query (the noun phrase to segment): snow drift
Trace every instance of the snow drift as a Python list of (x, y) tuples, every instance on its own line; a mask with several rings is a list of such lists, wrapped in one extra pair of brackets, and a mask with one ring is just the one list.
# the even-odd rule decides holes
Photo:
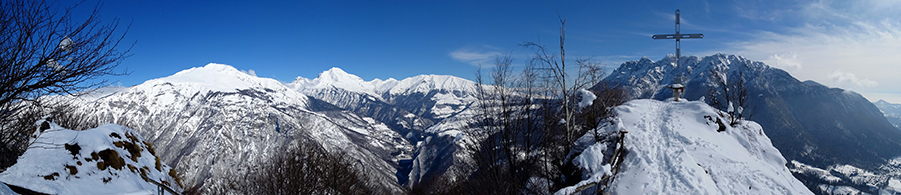
[[(755, 122), (743, 121), (735, 128), (725, 125), (725, 131), (718, 132), (720, 125), (715, 122), (720, 117), (716, 110), (702, 102), (664, 102), (646, 99), (634, 100), (616, 108), (619, 117), (598, 128), (605, 133), (627, 131), (624, 141), (624, 146), (627, 152), (619, 170), (608, 190), (616, 194), (813, 194), (799, 181), (793, 177), (789, 169), (785, 167), (786, 161), (764, 133), (762, 128)], [(583, 180), (577, 185), (562, 189), (556, 194), (570, 194), (580, 187), (589, 183), (599, 181), (604, 174), (610, 174), (609, 162), (603, 158), (607, 145), (603, 143), (594, 143), (594, 132), (589, 132), (579, 140), (577, 148), (584, 148), (580, 155), (572, 159), (583, 171)]]

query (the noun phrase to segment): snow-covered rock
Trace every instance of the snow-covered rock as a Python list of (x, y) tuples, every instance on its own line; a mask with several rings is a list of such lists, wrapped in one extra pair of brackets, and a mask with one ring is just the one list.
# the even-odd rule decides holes
[[(603, 133), (626, 131), (624, 142), (626, 156), (608, 191), (614, 194), (812, 194), (803, 184), (794, 177), (785, 165), (786, 161), (756, 122), (744, 121), (734, 128), (727, 125), (725, 131), (717, 132), (719, 126), (715, 121), (719, 116), (718, 111), (702, 102), (664, 102), (646, 99), (631, 101), (614, 109), (618, 115), (613, 121), (613, 125), (601, 126)], [(582, 183), (600, 181), (601, 175), (610, 174), (609, 162), (600, 162), (606, 148), (605, 143), (592, 143), (575, 158), (573, 162), (584, 170)], [(562, 189), (558, 194), (570, 194), (576, 186)], [(593, 133), (589, 132), (581, 140), (594, 140)]]
[[(160, 160), (151, 144), (145, 141), (143, 137), (135, 131), (123, 126), (111, 124), (102, 125), (96, 128), (80, 131), (66, 129), (54, 123), (48, 123), (49, 129), (36, 131), (31, 144), (23, 155), (19, 157), (17, 163), (0, 174), (0, 181), (34, 191), (49, 194), (157, 194), (159, 187), (153, 183), (158, 183), (179, 193), (183, 191), (175, 170)], [(0, 194), (9, 187), (3, 185)]]

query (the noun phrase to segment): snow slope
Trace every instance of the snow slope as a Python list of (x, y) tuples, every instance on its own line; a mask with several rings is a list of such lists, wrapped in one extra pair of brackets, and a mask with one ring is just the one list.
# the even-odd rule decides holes
[[(762, 128), (756, 122), (742, 122), (736, 129), (727, 125), (725, 131), (717, 132), (719, 125), (714, 121), (720, 117), (714, 109), (702, 102), (664, 102), (646, 99), (631, 101), (615, 109), (618, 114), (611, 125), (599, 127), (604, 132), (628, 131), (624, 142), (627, 152), (624, 161), (609, 190), (615, 194), (812, 194), (803, 184), (793, 177), (789, 169), (785, 167), (786, 161), (764, 133)], [(583, 184), (592, 181), (596, 181), (609, 170), (609, 162), (600, 162), (598, 156), (603, 156), (607, 146), (603, 143), (596, 143), (589, 141), (591, 145), (581, 147), (586, 148), (575, 160), (583, 170)], [(594, 140), (593, 133), (589, 132), (581, 138), (579, 143), (586, 143), (585, 140)], [(569, 194), (575, 187), (561, 189), (557, 194)]]
[(23, 155), (19, 157), (18, 162), (0, 175), (0, 181), (39, 192), (51, 194), (156, 194), (159, 187), (148, 180), (165, 185), (177, 192), (183, 191), (174, 176), (176, 171), (164, 163), (157, 157), (153, 148), (135, 131), (125, 127), (111, 124), (103, 125), (93, 129), (78, 131), (66, 129), (54, 123), (48, 123), (50, 128), (43, 131), (36, 131), (32, 143)]

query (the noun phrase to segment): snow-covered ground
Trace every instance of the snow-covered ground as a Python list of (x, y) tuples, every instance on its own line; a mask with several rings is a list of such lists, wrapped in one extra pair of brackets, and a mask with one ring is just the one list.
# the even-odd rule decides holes
[[(631, 101), (615, 109), (619, 116), (613, 120), (613, 124), (600, 127), (604, 133), (626, 131), (624, 143), (627, 152), (624, 160), (609, 189), (613, 194), (813, 194), (803, 184), (794, 177), (785, 165), (786, 161), (757, 123), (748, 121), (741, 122), (736, 128), (725, 125), (725, 131), (717, 132), (720, 127), (715, 121), (719, 119), (725, 121), (715, 110), (704, 103), (695, 101), (683, 102), (663, 102), (654, 100), (642, 99)], [(601, 176), (610, 172), (609, 162), (602, 162), (606, 144), (589, 141), (580, 155), (572, 159), (583, 169), (583, 180), (581, 185), (600, 180)], [(569, 194), (576, 189), (577, 185), (560, 190), (557, 194)], [(593, 133), (589, 132), (579, 140), (581, 144), (586, 140), (594, 140)]]
[[(52, 123), (48, 123), (50, 128), (42, 131), (36, 131), (32, 137), (33, 142), (15, 164), (0, 174), (0, 181), (9, 184), (48, 194), (157, 194), (158, 186), (152, 182), (160, 183), (178, 192), (183, 191), (174, 177), (175, 171), (157, 157), (151, 145), (144, 141), (140, 134), (126, 127), (112, 124), (102, 125), (96, 128), (82, 131), (69, 130)], [(0, 195), (8, 188), (4, 185), (0, 188)]]

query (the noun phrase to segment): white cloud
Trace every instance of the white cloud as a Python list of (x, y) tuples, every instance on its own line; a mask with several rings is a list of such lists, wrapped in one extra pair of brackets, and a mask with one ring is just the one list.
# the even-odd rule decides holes
[[(901, 93), (897, 86), (879, 85), (879, 83), (901, 83), (901, 55), (897, 54), (901, 49), (901, 18), (896, 17), (897, 11), (901, 10), (901, 4), (878, 1), (855, 1), (851, 2), (841, 1), (819, 0), (797, 7), (790, 7), (785, 10), (795, 9), (794, 16), (802, 21), (799, 25), (767, 31), (756, 32), (750, 39), (729, 43), (729, 53), (735, 53), (753, 59), (762, 59), (767, 64), (784, 69), (800, 80), (814, 80), (828, 86), (847, 88), (863, 93), (881, 91), (891, 91), (895, 93)], [(852, 70), (853, 74), (839, 70)]]
[(800, 62), (798, 60), (798, 55), (793, 52), (789, 52), (791, 53), (779, 54), (773, 54), (769, 60), (773, 62), (774, 63), (770, 64), (778, 68), (792, 70), (796, 70), (801, 68), (802, 66)]
[(856, 85), (856, 86), (869, 88), (878, 86), (878, 82), (867, 79), (859, 78), (854, 74), (838, 71), (836, 71), (831, 74), (828, 75), (828, 78), (836, 82), (841, 83), (848, 83)]
[(479, 50), (466, 48), (461, 48), (448, 54), (450, 57), (458, 61), (464, 62), (475, 66), (484, 65), (490, 64), (494, 58), (498, 56), (502, 56), (503, 54), (497, 51), (493, 51), (493, 49), (483, 49)]
[(250, 69), (246, 70), (239, 70), (242, 72), (255, 77), (257, 76), (254, 70)]

